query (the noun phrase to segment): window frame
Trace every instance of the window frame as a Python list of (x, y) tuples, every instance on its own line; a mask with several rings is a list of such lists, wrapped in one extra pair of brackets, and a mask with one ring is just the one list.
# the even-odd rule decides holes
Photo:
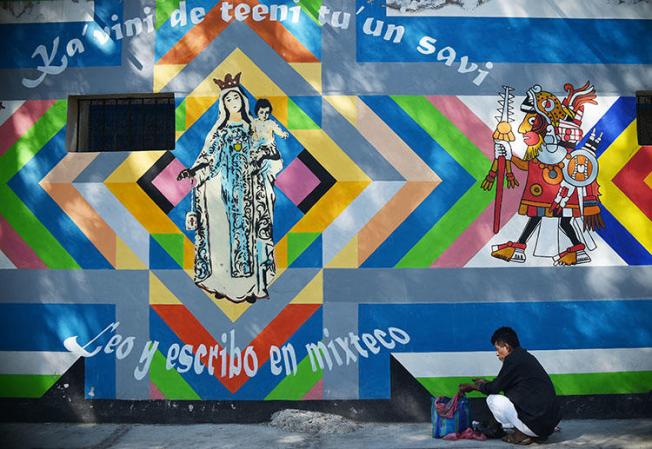
[[(123, 151), (171, 151), (175, 149), (176, 115), (175, 95), (173, 91), (163, 93), (123, 93), (109, 94), (87, 95), (69, 95), (68, 100), (66, 142), (66, 148), (68, 152), (83, 153), (99, 153)], [(172, 146), (163, 148), (127, 148), (99, 149), (95, 148), (88, 150), (79, 148), (80, 132), (83, 130), (80, 103), (88, 101), (89, 103), (95, 100), (101, 101), (114, 100), (117, 102), (121, 100), (133, 101), (134, 100), (149, 100), (151, 99), (156, 100), (167, 99), (173, 105), (172, 110), (172, 133), (171, 140)], [(93, 125), (89, 123), (84, 124), (86, 131)]]

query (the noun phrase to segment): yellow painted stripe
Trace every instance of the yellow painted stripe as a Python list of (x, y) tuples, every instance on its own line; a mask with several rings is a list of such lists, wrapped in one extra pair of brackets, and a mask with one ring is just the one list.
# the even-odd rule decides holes
[(634, 120), (601, 156), (599, 160), (600, 168), (598, 179), (602, 195), (600, 198), (604, 205), (625, 228), (645, 247), (648, 252), (652, 252), (652, 221), (611, 181), (615, 177), (640, 148), (637, 141), (636, 120)]
[(124, 241), (120, 237), (116, 235), (116, 261), (115, 268), (119, 270), (127, 270), (131, 269), (136, 270), (147, 269), (148, 261), (142, 261)]
[(331, 261), (327, 263), (326, 268), (359, 268), (358, 255), (358, 237), (356, 234), (345, 246)]
[(160, 92), (167, 84), (181, 72), (186, 65), (184, 64), (158, 64), (154, 65), (153, 74), (153, 92), (156, 93)]
[(290, 304), (323, 304), (323, 270), (320, 270), (314, 278), (291, 300)]
[(214, 96), (220, 93), (218, 86), (214, 83), (213, 78), (219, 79), (223, 79), (227, 73), (234, 75), (238, 73), (243, 73), (240, 81), (254, 97), (281, 96), (286, 95), (264, 72), (239, 49), (235, 49), (232, 53), (207, 76), (190, 94), (190, 96)]
[(189, 96), (185, 98), (186, 116), (186, 130), (190, 129), (195, 122), (216, 102), (219, 97), (215, 95), (211, 96)]
[(357, 181), (370, 182), (370, 179), (330, 137), (322, 130), (296, 130), (292, 133), (297, 139), (319, 162), (337, 181)]
[(178, 234), (179, 230), (176, 225), (151, 199), (136, 183), (106, 183), (107, 187), (115, 196), (145, 228), (151, 234)]
[(149, 272), (149, 304), (153, 305), (155, 304), (182, 305), (182, 303), (163, 283), (153, 272)]
[(290, 63), (290, 66), (296, 71), (316, 90), (320, 93), (322, 93), (322, 68), (321, 63), (312, 62), (310, 63)]
[(157, 160), (161, 158), (165, 151), (137, 151), (131, 153), (123, 162), (105, 181), (106, 184), (123, 183), (135, 183)]
[(369, 181), (363, 182), (337, 182), (308, 212), (291, 230), (291, 232), (323, 232), (353, 201), (370, 183)]
[(358, 116), (358, 98), (355, 96), (324, 96), (323, 98), (330, 104), (345, 118), (354, 126), (358, 125), (357, 124)]

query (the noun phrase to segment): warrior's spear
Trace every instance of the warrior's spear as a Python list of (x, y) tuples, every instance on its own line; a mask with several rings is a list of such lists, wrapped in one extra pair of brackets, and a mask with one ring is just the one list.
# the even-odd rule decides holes
[[(509, 187), (514, 187), (513, 184), (518, 185), (512, 174), (511, 161), (506, 161), (505, 156), (500, 155), (493, 163), (490, 172), (481, 187), (487, 190), (491, 189), (495, 177), (497, 178), (496, 193), (496, 198), (494, 208), (493, 233), (497, 234), (500, 229), (500, 217), (502, 205), (505, 172), (507, 172), (509, 180)], [(500, 93), (500, 97), (498, 111), (500, 115), (496, 117), (498, 123), (492, 137), (496, 141), (512, 142), (516, 140), (512, 131), (511, 122), (513, 121), (512, 114), (512, 103), (514, 96), (511, 94), (512, 88), (508, 86), (503, 86), (505, 90)]]

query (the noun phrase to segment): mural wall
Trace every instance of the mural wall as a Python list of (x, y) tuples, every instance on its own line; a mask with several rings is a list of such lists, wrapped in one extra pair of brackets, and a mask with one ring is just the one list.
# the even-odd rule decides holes
[[(376, 1), (55, 0), (2, 2), (0, 28), (7, 44), (0, 51), (0, 299), (0, 397), (39, 398), (60, 385), (68, 371), (83, 364), (85, 399), (274, 400), (389, 399), (391, 358), (433, 395), (450, 394), (468, 377), (495, 375), (500, 367), (488, 339), (497, 326), (512, 325), (550, 373), (561, 395), (636, 394), (652, 391), (652, 148), (636, 142), (636, 91), (652, 87), (652, 44), (640, 39), (652, 29), (650, 2), (494, 0), (482, 1)], [(173, 151), (68, 152), (66, 145), (69, 94), (175, 93), (176, 146)]]

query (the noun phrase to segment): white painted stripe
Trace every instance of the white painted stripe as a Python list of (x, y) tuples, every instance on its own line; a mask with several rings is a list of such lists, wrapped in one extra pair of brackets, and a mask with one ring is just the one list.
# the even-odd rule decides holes
[(357, 197), (353, 201), (323, 232), (323, 265), (328, 264), (344, 247), (375, 215), (406, 183), (403, 181), (388, 181), (386, 182), (373, 182)]
[[(652, 348), (549, 350), (531, 351), (549, 374), (598, 373), (628, 371), (652, 371)], [(499, 372), (501, 364), (492, 350), (487, 352), (441, 352), (419, 353), (393, 353), (394, 357), (416, 378), (427, 377), (451, 377), (494, 376)]]
[[(481, 5), (476, 7), (476, 0), (466, 0), (467, 7), (460, 7), (456, 5), (448, 5), (437, 9), (424, 7), (432, 4), (434, 0), (388, 0), (388, 4), (401, 5), (399, 4), (414, 5), (413, 10), (408, 6), (403, 10), (387, 7), (387, 16), (429, 16), (452, 17), (512, 17), (592, 19), (652, 19), (652, 4), (645, 2), (640, 2), (636, 4), (617, 4), (618, 0), (574, 0), (570, 1), (546, 0), (491, 0)], [(425, 6), (419, 8), (419, 3)], [(446, 3), (440, 0), (439, 4)]]
[(0, 7), (0, 24), (54, 23), (73, 22), (91, 22), (94, 18), (94, 0), (50, 0), (48, 1), (3, 1)]
[[(483, 268), (548, 267), (553, 267), (553, 258), (534, 256), (538, 234), (534, 235), (528, 242), (525, 252), (526, 256), (526, 262), (522, 264), (508, 263), (491, 256), (491, 246), (515, 240), (520, 236), (528, 220), (527, 216), (515, 214), (509, 221), (502, 226), (498, 234), (494, 235), (476, 255), (466, 264), (464, 268)], [(596, 244), (596, 250), (586, 252), (591, 259), (591, 262), (582, 266), (627, 266), (626, 262), (596, 233), (590, 233)], [(560, 231), (558, 241), (560, 252), (571, 246), (570, 240)], [(504, 203), (503, 208), (517, 209), (517, 205)], [(617, 290), (612, 293), (615, 297), (619, 297)], [(516, 188), (522, 189), (523, 185)]]
[(131, 213), (113, 194), (103, 183), (73, 183), (75, 187), (80, 193), (116, 233), (123, 240), (141, 260), (145, 266), (149, 266), (149, 233)]
[(4, 374), (49, 375), (60, 375), (65, 373), (74, 363), (79, 358), (75, 354), (68, 352), (25, 351), (2, 351), (0, 354), (0, 374)]
[(0, 251), (0, 269), (15, 269), (16, 267), (2, 251)]
[(4, 101), (4, 100), (0, 102), (4, 108), (0, 110), (0, 125), (4, 124), (26, 101)]

